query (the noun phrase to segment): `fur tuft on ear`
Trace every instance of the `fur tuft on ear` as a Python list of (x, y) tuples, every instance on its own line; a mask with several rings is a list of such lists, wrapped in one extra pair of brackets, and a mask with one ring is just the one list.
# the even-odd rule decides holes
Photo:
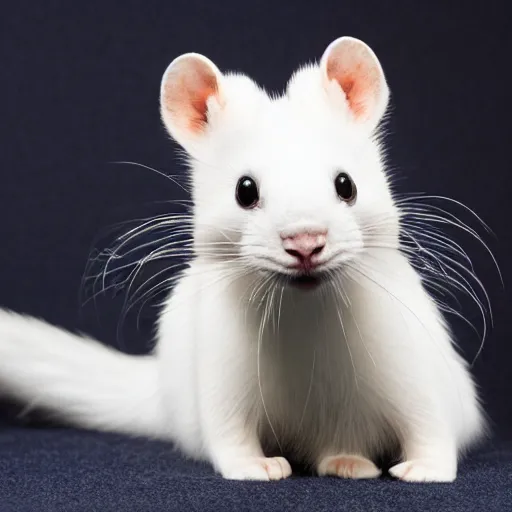
[(161, 83), (160, 106), (162, 119), (171, 136), (187, 150), (205, 133), (211, 120), (212, 111), (221, 108), (223, 104), (221, 87), (222, 75), (216, 66), (208, 59), (200, 54), (188, 53), (177, 58), (170, 64), (165, 72)]
[(389, 99), (389, 91), (383, 71), (378, 59), (370, 47), (360, 40), (350, 37), (341, 37), (330, 44), (323, 54), (320, 65), (325, 86), (329, 94), (338, 94), (342, 92), (345, 98), (345, 103), (357, 123), (367, 124), (371, 130), (375, 128), (383, 116), (387, 107)]

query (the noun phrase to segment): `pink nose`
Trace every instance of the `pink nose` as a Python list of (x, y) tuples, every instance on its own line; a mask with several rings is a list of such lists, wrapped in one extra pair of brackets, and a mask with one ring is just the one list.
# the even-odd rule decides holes
[(310, 265), (313, 256), (320, 253), (325, 246), (327, 233), (324, 231), (319, 232), (307, 232), (299, 233), (295, 235), (287, 237), (282, 237), (283, 243), (283, 247), (287, 253), (298, 259), (301, 264)]

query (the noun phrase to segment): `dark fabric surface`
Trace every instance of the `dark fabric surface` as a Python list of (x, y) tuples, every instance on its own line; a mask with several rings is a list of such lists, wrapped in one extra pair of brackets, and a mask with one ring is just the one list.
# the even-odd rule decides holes
[(452, 484), (407, 484), (385, 478), (371, 481), (347, 481), (339, 479), (298, 476), (285, 481), (266, 483), (224, 481), (206, 465), (184, 460), (165, 443), (59, 428), (23, 428), (5, 426), (0, 429), (0, 512), (82, 511), (93, 512), (153, 511), (266, 511), (325, 511), (380, 512), (413, 511), (488, 512), (512, 510), (512, 443), (492, 443), (475, 452), (462, 463), (458, 480)]

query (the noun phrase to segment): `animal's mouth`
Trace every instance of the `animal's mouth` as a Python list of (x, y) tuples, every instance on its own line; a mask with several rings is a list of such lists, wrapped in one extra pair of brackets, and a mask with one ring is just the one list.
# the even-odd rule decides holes
[(310, 274), (303, 273), (305, 274), (300, 274), (288, 276), (288, 282), (292, 287), (297, 288), (304, 290), (311, 290), (317, 288), (321, 284), (322, 280), (322, 275)]
[(306, 291), (315, 290), (330, 280), (331, 276), (329, 270), (322, 265), (319, 265), (315, 268), (310, 268), (286, 266), (272, 260), (272, 263), (277, 264), (284, 269), (269, 269), (262, 268), (263, 273), (268, 275), (268, 271), (275, 276), (283, 286)]

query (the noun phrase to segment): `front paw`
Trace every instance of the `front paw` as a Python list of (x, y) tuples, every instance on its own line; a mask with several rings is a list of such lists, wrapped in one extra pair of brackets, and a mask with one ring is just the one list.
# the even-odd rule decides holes
[(381, 474), (381, 470), (370, 460), (358, 455), (339, 454), (339, 455), (323, 457), (318, 466), (317, 471), (320, 476), (337, 476), (342, 478), (363, 479), (378, 478)]
[(290, 465), (287, 460), (282, 457), (252, 457), (237, 460), (225, 465), (221, 469), (221, 473), (224, 478), (234, 480), (257, 480), (261, 481), (278, 480), (289, 477), (292, 472)]
[(451, 467), (444, 467), (443, 464), (436, 464), (426, 460), (417, 459), (415, 460), (409, 460), (398, 464), (392, 467), (389, 471), (392, 476), (403, 481), (412, 482), (453, 482), (456, 477), (456, 470)]

